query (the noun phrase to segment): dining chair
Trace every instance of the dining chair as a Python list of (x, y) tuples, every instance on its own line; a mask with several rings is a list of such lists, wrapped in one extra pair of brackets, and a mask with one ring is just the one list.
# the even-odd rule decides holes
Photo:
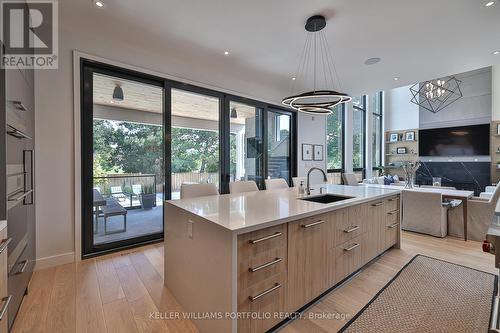
[(229, 190), (231, 194), (247, 192), (259, 191), (259, 189), (256, 184), (255, 181), (238, 181), (234, 182), (230, 182), (229, 185)]
[(265, 181), (265, 185), (266, 189), (280, 189), (289, 188), (288, 184), (285, 179), (281, 178), (276, 178), (278, 179), (266, 179)]
[(192, 198), (206, 196), (214, 195), (218, 195), (219, 193), (216, 185), (212, 183), (204, 183), (202, 184), (182, 184), (180, 190), (180, 199)]

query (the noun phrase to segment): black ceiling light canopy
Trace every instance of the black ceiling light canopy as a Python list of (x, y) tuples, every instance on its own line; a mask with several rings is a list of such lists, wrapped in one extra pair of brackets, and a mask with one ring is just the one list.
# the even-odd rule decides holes
[[(308, 79), (307, 75), (309, 68), (310, 62), (312, 62), (313, 72), (313, 89), (314, 90), (292, 95), (283, 99), (282, 104), (290, 107), (298, 111), (315, 114), (331, 114), (333, 106), (353, 100), (349, 95), (334, 90), (334, 74), (339, 80), (327, 40), (323, 31), (326, 25), (326, 20), (324, 16), (320, 15), (314, 15), (308, 19), (305, 25), (305, 29), (308, 33), (302, 54), (299, 63), (297, 74), (294, 78), (294, 84), (292, 89), (301, 88), (296, 86), (297, 84), (308, 85)], [(324, 89), (317, 89), (317, 73), (323, 78)], [(318, 71), (318, 62), (321, 63), (321, 71)], [(317, 50), (319, 48), (320, 53), (319, 58)], [(329, 87), (333, 89), (326, 89)]]
[(120, 85), (117, 84), (114, 89), (112, 97), (113, 97), (113, 100), (118, 101), (123, 101), (124, 99), (124, 95), (123, 90)]
[(460, 88), (461, 81), (454, 76), (448, 76), (448, 77), (417, 83), (410, 87), (410, 91), (412, 94), (411, 102), (431, 112), (436, 113), (440, 111), (459, 99), (464, 96), (463, 95)]

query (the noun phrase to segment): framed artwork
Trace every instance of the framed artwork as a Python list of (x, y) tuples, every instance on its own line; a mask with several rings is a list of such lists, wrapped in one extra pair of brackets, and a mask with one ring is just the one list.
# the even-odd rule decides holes
[(398, 140), (398, 133), (390, 133), (389, 140), (389, 142), (397, 142)]
[(313, 159), (316, 161), (323, 161), (323, 145), (314, 145), (313, 148), (314, 155)]
[(305, 161), (309, 161), (313, 160), (313, 145), (311, 144), (302, 144), (302, 160)]
[(497, 135), (500, 135), (500, 123), (498, 123), (497, 126)]
[(397, 154), (406, 154), (407, 152), (407, 148), (405, 147), (398, 147), (396, 151)]
[(409, 132), (406, 132), (405, 135), (405, 140), (408, 141), (414, 141), (415, 139), (415, 132), (413, 131)]

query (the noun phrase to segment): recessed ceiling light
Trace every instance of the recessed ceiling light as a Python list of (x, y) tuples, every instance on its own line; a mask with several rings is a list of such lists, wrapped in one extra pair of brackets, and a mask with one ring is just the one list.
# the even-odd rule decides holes
[(381, 61), (381, 58), (377, 57), (373, 57), (375, 58), (370, 58), (365, 61), (365, 64), (368, 65), (372, 65), (377, 63)]
[(229, 55), (229, 51), (225, 51), (224, 54), (225, 55)]
[(292, 77), (291, 80), (295, 81), (297, 79), (294, 77)]
[(500, 51), (496, 50), (498, 51), (494, 51), (493, 54), (494, 55), (499, 55), (500, 53)]
[(491, 1), (486, 2), (485, 7), (489, 7), (494, 5), (495, 3), (495, 1), (493, 0), (489, 0)]
[(394, 79), (393, 77), (394, 81), (398, 81), (399, 79), (399, 77), (394, 77)]
[(95, 1), (93, 1), (95, 6), (99, 8), (103, 8), (104, 6), (104, 2), (97, 0)]

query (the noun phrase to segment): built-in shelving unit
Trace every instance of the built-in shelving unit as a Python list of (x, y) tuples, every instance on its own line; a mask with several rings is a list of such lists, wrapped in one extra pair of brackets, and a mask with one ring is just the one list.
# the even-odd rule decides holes
[[(418, 149), (418, 129), (406, 129), (408, 130), (390, 131), (385, 131), (385, 159), (384, 168), (388, 170), (385, 172), (392, 174), (396, 173), (400, 174), (401, 169), (399, 165), (404, 161), (414, 160), (418, 159), (419, 154)], [(414, 132), (413, 140), (406, 140), (407, 136), (410, 132)], [(404, 148), (407, 152), (398, 154), (398, 148)], [(391, 136), (395, 136), (396, 134), (398, 139), (397, 141), (391, 140)]]
[(491, 167), (491, 182), (496, 183), (500, 181), (500, 168), (497, 163), (500, 162), (500, 134), (498, 134), (497, 128), (500, 121), (492, 121), (490, 125), (490, 145)]

